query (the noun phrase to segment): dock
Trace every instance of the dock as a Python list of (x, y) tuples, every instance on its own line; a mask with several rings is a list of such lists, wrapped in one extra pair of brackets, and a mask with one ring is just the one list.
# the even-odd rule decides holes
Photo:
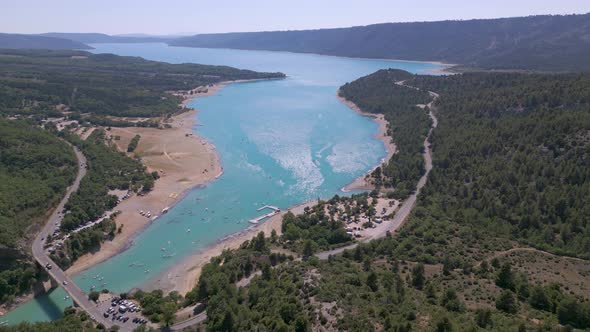
[(264, 206), (263, 206), (257, 209), (257, 211), (261, 211), (265, 209), (271, 209), (275, 211), (276, 212), (280, 212), (280, 208), (279, 208), (275, 206), (266, 205)]
[(265, 209), (270, 209), (273, 211), (268, 213), (267, 213), (256, 218), (252, 219), (248, 221), (253, 224), (257, 224), (261, 221), (265, 219), (273, 216), (277, 214), (281, 211), (279, 207), (274, 206), (266, 205), (265, 206), (258, 208), (257, 211), (261, 211)]

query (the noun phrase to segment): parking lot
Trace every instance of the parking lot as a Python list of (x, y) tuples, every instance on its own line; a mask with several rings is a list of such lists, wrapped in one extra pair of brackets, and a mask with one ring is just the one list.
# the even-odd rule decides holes
[(103, 317), (113, 321), (113, 323), (125, 328), (127, 330), (131, 330), (137, 327), (137, 326), (145, 324), (154, 327), (158, 327), (153, 324), (141, 314), (141, 308), (137, 302), (132, 300), (126, 300), (114, 295), (101, 297), (97, 305)]

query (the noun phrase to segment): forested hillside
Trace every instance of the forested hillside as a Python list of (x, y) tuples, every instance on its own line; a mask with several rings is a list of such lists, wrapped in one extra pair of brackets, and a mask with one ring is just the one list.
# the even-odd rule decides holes
[(83, 43), (66, 38), (62, 38), (51, 36), (17, 34), (10, 34), (0, 33), (0, 49), (39, 49), (54, 50), (77, 49), (91, 49), (91, 47)]
[(93, 54), (81, 51), (36, 51), (0, 50), (0, 114), (7, 115), (17, 114), (26, 115), (33, 114), (56, 115), (56, 107), (62, 107), (76, 114), (89, 113), (98, 116), (124, 116), (151, 117), (178, 112), (180, 99), (168, 91), (189, 90), (200, 86), (228, 80), (269, 78), (281, 78), (286, 75), (279, 73), (262, 73), (223, 66), (213, 66), (194, 64), (171, 64), (145, 60), (138, 57), (126, 57), (109, 54)]
[[(157, 122), (150, 120), (135, 122), (123, 121), (115, 118), (125, 116), (142, 116), (149, 117), (172, 114), (179, 111), (181, 98), (169, 92), (180, 90), (191, 90), (197, 87), (226, 80), (285, 77), (280, 73), (261, 73), (228, 67), (187, 64), (174, 65), (131, 57), (123, 57), (107, 54), (96, 55), (81, 51), (17, 50), (0, 50), (0, 200), (0, 304), (11, 301), (15, 296), (30, 291), (32, 284), (42, 276), (28, 254), (28, 242), (36, 233), (34, 225), (44, 222), (48, 211), (59, 202), (77, 172), (77, 161), (65, 140), (79, 147), (87, 160), (87, 172), (80, 185), (66, 205), (60, 232), (48, 235), (46, 243), (56, 263), (66, 268), (77, 258), (83, 254), (99, 248), (102, 242), (115, 236), (115, 222), (110, 218), (80, 231), (79, 227), (95, 221), (117, 205), (119, 198), (109, 192), (116, 189), (134, 192), (150, 192), (158, 173), (147, 173), (143, 164), (108, 145), (104, 128), (95, 128), (83, 139), (73, 133), (81, 126), (96, 125), (158, 126)], [(49, 117), (58, 118), (58, 122), (45, 120)]]
[(118, 36), (109, 35), (101, 33), (59, 33), (54, 32), (50, 33), (44, 33), (39, 35), (42, 36), (53, 37), (67, 39), (75, 41), (82, 43), (86, 43), (90, 44), (95, 43), (148, 43), (159, 42), (164, 43), (173, 38), (162, 37), (146, 36)]
[(77, 171), (77, 163), (71, 147), (46, 131), (34, 128), (23, 121), (8, 121), (0, 118), (0, 281), (0, 303), (7, 301), (23, 291), (28, 291), (37, 274), (32, 262), (29, 260), (27, 243), (32, 239), (33, 229), (45, 221), (46, 212), (60, 200), (67, 187), (73, 180)]
[(425, 191), (422, 207), (429, 211), (423, 219), (453, 220), (465, 226), (512, 239), (552, 252), (590, 259), (590, 226), (589, 222), (590, 210), (585, 202), (590, 198), (590, 147), (588, 134), (590, 130), (590, 76), (578, 74), (567, 75), (468, 74), (438, 78), (423, 76), (417, 77), (409, 83), (440, 92), (441, 97), (437, 107), (440, 123), (432, 139), (434, 168)]
[(402, 81), (410, 79), (414, 76), (402, 70), (381, 70), (373, 74), (346, 84), (339, 89), (340, 96), (352, 102), (365, 112), (376, 114), (384, 114), (388, 123), (388, 134), (396, 145), (398, 151), (391, 159), (372, 173), (372, 182), (379, 187), (394, 188), (393, 196), (397, 198), (404, 198), (414, 191), (418, 181), (425, 171), (422, 154), (424, 141), (431, 125), (431, 121), (428, 115), (428, 110), (415, 106), (419, 104), (425, 105), (433, 99), (427, 91), (413, 89), (409, 87), (401, 85)]
[[(206, 328), (216, 331), (270, 330), (281, 331), (564, 331), (590, 329), (590, 260), (589, 211), (586, 205), (590, 192), (590, 139), (590, 75), (468, 74), (444, 77), (414, 76), (394, 71), (380, 71), (342, 87), (360, 103), (376, 112), (378, 105), (389, 105), (383, 112), (393, 112), (397, 106), (408, 113), (407, 104), (421, 100), (411, 89), (391, 89), (392, 83), (403, 78), (408, 85), (440, 93), (434, 109), (439, 122), (432, 139), (434, 167), (411, 215), (401, 230), (382, 239), (360, 244), (354, 249), (326, 260), (310, 257), (309, 252), (323, 250), (342, 224), (315, 207), (296, 217), (287, 213), (283, 220), (283, 235), (263, 239), (260, 235), (237, 250), (225, 252), (205, 266), (199, 282), (186, 298), (188, 303), (206, 302), (209, 320)], [(298, 257), (301, 248), (292, 243), (310, 243), (311, 249), (303, 249), (302, 261), (281, 258), (287, 251)], [(371, 210), (370, 203), (357, 204), (356, 208)]]
[(590, 62), (587, 58), (590, 53), (590, 41), (587, 37), (590, 32), (590, 14), (583, 15), (551, 16), (539, 16), (478, 20), (379, 24), (347, 28), (293, 31), (211, 34), (204, 34), (176, 39), (169, 43), (175, 46), (226, 48), (298, 52), (354, 57), (438, 61), (488, 69), (518, 69), (546, 71), (569, 71), (590, 70)]

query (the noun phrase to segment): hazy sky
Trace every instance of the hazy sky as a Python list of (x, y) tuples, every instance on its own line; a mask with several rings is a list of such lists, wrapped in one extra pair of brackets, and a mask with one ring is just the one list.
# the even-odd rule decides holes
[(590, 0), (309, 0), (168, 0), (164, 1), (146, 0), (0, 0), (0, 32), (23, 33), (56, 32), (100, 32), (112, 34), (132, 33), (166, 34), (301, 29), (351, 26), (387, 22), (426, 21), (454, 19), (487, 18), (549, 14), (590, 13)]

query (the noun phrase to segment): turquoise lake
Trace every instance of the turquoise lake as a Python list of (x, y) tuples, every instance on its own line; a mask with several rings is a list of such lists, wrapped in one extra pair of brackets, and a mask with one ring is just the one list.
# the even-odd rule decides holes
[[(399, 68), (415, 73), (422, 73), (441, 68), (436, 64), (394, 61), (344, 58), (305, 54), (276, 52), (170, 47), (164, 44), (95, 44), (93, 52), (140, 56), (147, 59), (177, 63), (187, 62), (229, 66), (260, 71), (280, 71), (288, 75), (287, 79), (230, 84), (214, 96), (194, 100), (190, 105), (200, 110), (194, 131), (214, 144), (220, 157), (224, 172), (219, 179), (202, 188), (194, 189), (169, 211), (136, 237), (126, 251), (78, 275), (74, 279), (83, 290), (107, 288), (114, 292), (124, 292), (154, 277), (187, 255), (232, 234), (250, 227), (248, 220), (261, 215), (256, 209), (267, 204), (285, 208), (298, 203), (319, 197), (325, 198), (342, 193), (340, 189), (379, 163), (386, 153), (383, 143), (374, 137), (378, 127), (373, 121), (354, 112), (337, 100), (336, 89), (343, 84), (383, 68)], [(50, 293), (27, 302), (0, 319), (12, 325), (21, 321), (39, 321), (59, 318), (64, 308), (73, 303), (64, 299), (65, 293), (60, 287)], [(168, 258), (162, 257), (162, 246), (175, 255)]]

